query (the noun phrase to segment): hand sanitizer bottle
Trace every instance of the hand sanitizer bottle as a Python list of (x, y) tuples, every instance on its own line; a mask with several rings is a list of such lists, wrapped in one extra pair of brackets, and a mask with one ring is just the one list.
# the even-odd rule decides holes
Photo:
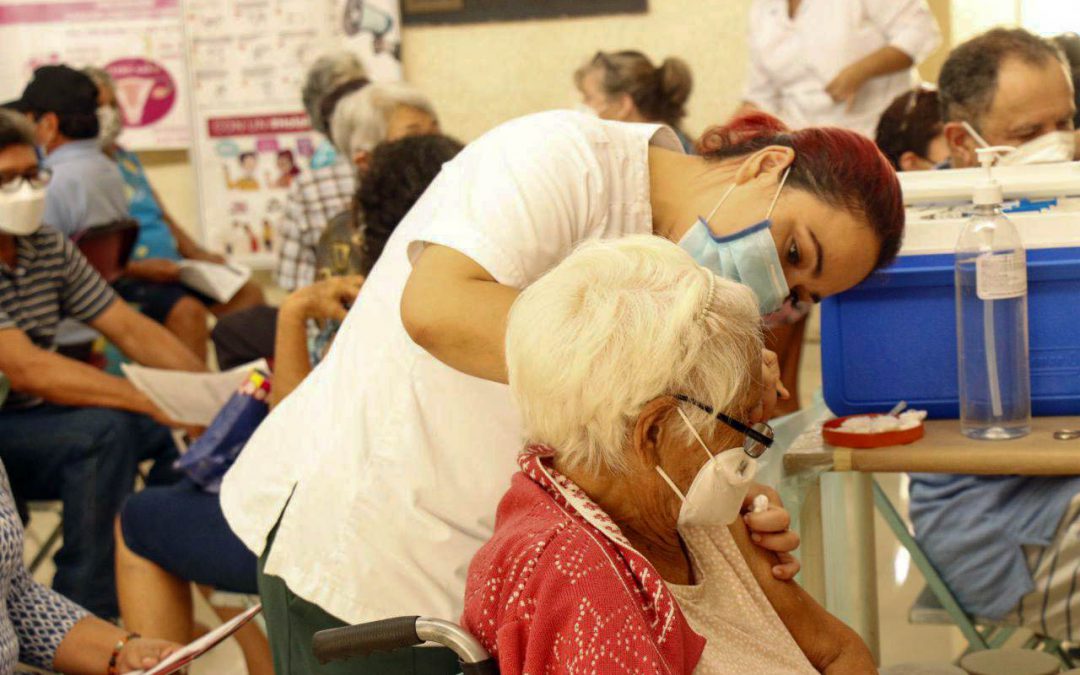
[(1029, 434), (1031, 422), (1026, 257), (1017, 228), (1002, 212), (1003, 191), (992, 175), (991, 167), (997, 154), (1012, 148), (989, 147), (976, 150), (985, 174), (975, 185), (973, 196), (975, 208), (957, 242), (955, 258), (955, 273), (961, 428), (963, 434), (974, 439), (1001, 440), (1021, 437)]

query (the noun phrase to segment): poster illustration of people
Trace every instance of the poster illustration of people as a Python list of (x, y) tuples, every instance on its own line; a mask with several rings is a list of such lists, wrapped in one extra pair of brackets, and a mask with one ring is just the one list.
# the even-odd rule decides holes
[(37, 66), (63, 62), (75, 67), (94, 66), (104, 68), (114, 79), (124, 127), (123, 144), (132, 150), (153, 150), (186, 148), (190, 142), (189, 109), (187, 98), (183, 40), (180, 28), (180, 0), (104, 0), (73, 2), (0, 0), (0, 41), (5, 55), (0, 62), (0, 100), (16, 99)]
[(196, 165), (204, 239), (208, 246), (254, 268), (273, 268), (277, 254), (277, 228), (284, 215), (289, 191), (298, 177), (311, 170), (313, 157), (327, 154), (330, 142), (311, 128), (299, 97), (308, 66), (319, 56), (334, 49), (348, 49), (358, 55), (372, 81), (400, 80), (400, 16), (397, 0), (185, 0), (183, 5), (190, 80), (195, 103), (193, 161)]

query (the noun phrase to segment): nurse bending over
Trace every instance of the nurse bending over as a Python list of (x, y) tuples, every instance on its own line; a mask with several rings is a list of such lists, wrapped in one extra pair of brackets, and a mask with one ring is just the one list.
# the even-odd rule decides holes
[[(695, 157), (684, 155), (675, 134), (664, 126), (610, 122), (567, 111), (553, 111), (509, 121), (473, 142), (448, 164), (395, 231), (343, 325), (327, 358), (264, 422), (224, 481), (221, 506), (232, 529), (260, 558), (262, 576), (279, 578), (294, 598), (283, 611), (267, 613), (267, 624), (295, 643), (295, 654), (307, 653), (314, 630), (416, 613), (450, 619), (461, 616), (468, 563), (493, 532), (496, 508), (515, 473), (524, 430), (508, 389), (504, 345), (508, 311), (518, 295), (585, 241), (651, 233), (680, 244), (698, 263), (725, 278), (751, 286), (760, 312), (774, 311), (789, 294), (812, 300), (848, 289), (897, 255), (904, 225), (899, 184), (892, 169), (869, 139), (838, 129), (811, 129), (790, 133), (774, 118), (759, 113), (705, 133)], [(743, 422), (767, 419), (777, 400), (775, 355), (768, 354), (754, 385), (762, 389)], [(453, 657), (422, 649), (430, 664), (414, 663), (409, 654), (350, 672), (439, 672)], [(322, 674), (334, 671), (300, 660), (275, 667)]]

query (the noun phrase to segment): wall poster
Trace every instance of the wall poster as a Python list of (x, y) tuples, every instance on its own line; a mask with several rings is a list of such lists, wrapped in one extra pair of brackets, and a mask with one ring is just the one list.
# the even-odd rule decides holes
[(359, 56), (372, 80), (400, 80), (400, 16), (394, 0), (183, 0), (185, 38), (194, 108), (193, 117), (194, 140), (192, 160), (196, 166), (204, 244), (256, 269), (273, 267), (277, 256), (276, 226), (283, 214), (288, 188), (297, 177), (310, 170), (312, 158), (327, 140), (311, 130), (299, 96), (307, 68), (319, 55), (334, 49), (349, 49)]
[(190, 142), (189, 112), (179, 0), (83, 0), (78, 2), (61, 0), (0, 0), (0, 41), (5, 56), (0, 61), (0, 100), (10, 100), (18, 97), (36, 67), (61, 62), (77, 67), (92, 65), (105, 68), (115, 80), (124, 128), (123, 143), (132, 150), (184, 149)]

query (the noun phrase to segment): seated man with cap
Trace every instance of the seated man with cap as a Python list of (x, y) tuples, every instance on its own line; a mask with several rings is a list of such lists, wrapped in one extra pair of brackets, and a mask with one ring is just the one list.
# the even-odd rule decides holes
[(113, 558), (112, 524), (126, 495), (132, 491), (138, 462), (149, 459), (159, 460), (150, 475), (151, 482), (166, 482), (174, 476), (169, 465), (176, 455), (169, 429), (178, 425), (128, 381), (55, 353), (55, 335), (61, 318), (74, 318), (101, 332), (132, 360), (148, 366), (178, 370), (205, 370), (203, 363), (166, 330), (127, 307), (62, 232), (41, 225), (49, 174), (38, 167), (33, 127), (22, 117), (8, 110), (0, 110), (0, 370), (10, 382), (11, 391), (0, 409), (0, 459), (6, 467), (15, 496), (22, 500), (59, 500), (63, 502), (63, 546), (56, 555), (55, 589), (101, 617), (117, 616)]
[[(44, 222), (72, 238), (85, 230), (131, 217), (126, 184), (117, 164), (103, 153), (99, 143), (98, 86), (87, 74), (63, 65), (38, 67), (20, 99), (6, 105), (28, 115), (34, 123), (38, 145), (47, 153), (43, 165), (53, 173), (47, 192)], [(116, 290), (124, 299), (135, 304), (144, 314), (166, 327), (194, 353), (205, 360), (209, 331), (207, 327), (209, 311), (193, 294), (184, 294), (165, 284), (178, 282), (179, 267), (171, 261), (160, 259), (130, 261), (123, 277), (117, 281)]]

